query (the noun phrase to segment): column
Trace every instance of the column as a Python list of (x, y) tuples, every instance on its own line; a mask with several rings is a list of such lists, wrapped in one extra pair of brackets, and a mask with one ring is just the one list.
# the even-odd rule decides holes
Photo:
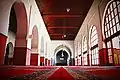
[(99, 52), (99, 61), (100, 65), (104, 66), (102, 65), (108, 65), (108, 64), (107, 51), (106, 50), (108, 49), (104, 48), (102, 49), (100, 49)]
[(48, 66), (50, 66), (50, 60), (48, 58)]
[(21, 39), (16, 39), (14, 51), (14, 56), (13, 57), (14, 59), (13, 64), (16, 65), (30, 65), (30, 61), (31, 49), (27, 48), (27, 40), (23, 38), (24, 39), (19, 38)]
[(44, 56), (41, 56), (40, 59), (40, 66), (44, 66)]
[(0, 65), (3, 65), (4, 64), (4, 60), (5, 48), (6, 44), (7, 36), (6, 36), (1, 33), (0, 34)]
[(31, 56), (30, 65), (38, 66), (38, 58), (39, 54), (37, 53), (32, 53)]
[(49, 59), (45, 58), (45, 66), (48, 66), (48, 60)]

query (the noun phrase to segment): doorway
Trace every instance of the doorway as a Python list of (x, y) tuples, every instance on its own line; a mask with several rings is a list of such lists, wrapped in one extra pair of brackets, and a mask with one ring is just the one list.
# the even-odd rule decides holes
[(56, 55), (56, 66), (67, 66), (68, 54), (65, 50), (60, 50)]

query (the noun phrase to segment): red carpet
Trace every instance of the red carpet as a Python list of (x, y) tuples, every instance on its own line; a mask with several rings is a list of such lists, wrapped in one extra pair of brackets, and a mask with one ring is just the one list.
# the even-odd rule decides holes
[(55, 70), (55, 74), (54, 72), (50, 77), (49, 76), (47, 80), (76, 80), (62, 67), (60, 68), (56, 71)]
[(0, 66), (0, 80), (120, 80), (120, 66), (66, 66), (62, 67), (56, 66)]

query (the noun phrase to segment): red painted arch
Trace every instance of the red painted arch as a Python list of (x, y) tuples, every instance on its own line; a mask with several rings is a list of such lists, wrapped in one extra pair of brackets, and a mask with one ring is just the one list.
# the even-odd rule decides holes
[(16, 65), (29, 65), (30, 59), (30, 49), (27, 48), (27, 41), (26, 36), (27, 38), (28, 28), (29, 28), (28, 25), (27, 14), (25, 6), (23, 2), (15, 2), (12, 7), (14, 8), (16, 16), (17, 22), (17, 27), (16, 38), (15, 43), (14, 54), (13, 58), (14, 58), (13, 64)]

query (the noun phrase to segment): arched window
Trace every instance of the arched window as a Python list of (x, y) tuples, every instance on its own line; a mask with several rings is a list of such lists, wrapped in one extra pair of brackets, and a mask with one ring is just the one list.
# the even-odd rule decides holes
[(78, 65), (82, 65), (81, 62), (82, 59), (80, 58), (82, 58), (81, 53), (81, 45), (79, 41), (78, 43)]
[(41, 52), (45, 53), (44, 52), (44, 39), (42, 35), (41, 40)]
[(99, 57), (98, 48), (99, 50), (98, 45), (98, 36), (97, 31), (95, 26), (92, 26), (91, 30), (90, 28), (90, 48), (91, 52), (90, 55), (91, 53), (90, 59), (91, 57), (91, 65), (98, 65), (99, 63)]
[(87, 42), (86, 37), (83, 38), (83, 42), (82, 45), (83, 43), (82, 52), (82, 65), (88, 65), (87, 58)]
[(120, 1), (116, 0), (113, 0), (111, 1), (107, 4), (104, 16), (104, 23), (103, 21), (104, 31), (105, 39), (108, 55), (108, 59), (110, 64), (120, 64), (120, 37), (119, 39), (120, 33)]
[(78, 63), (78, 42), (76, 42), (75, 45), (75, 64), (77, 67)]

